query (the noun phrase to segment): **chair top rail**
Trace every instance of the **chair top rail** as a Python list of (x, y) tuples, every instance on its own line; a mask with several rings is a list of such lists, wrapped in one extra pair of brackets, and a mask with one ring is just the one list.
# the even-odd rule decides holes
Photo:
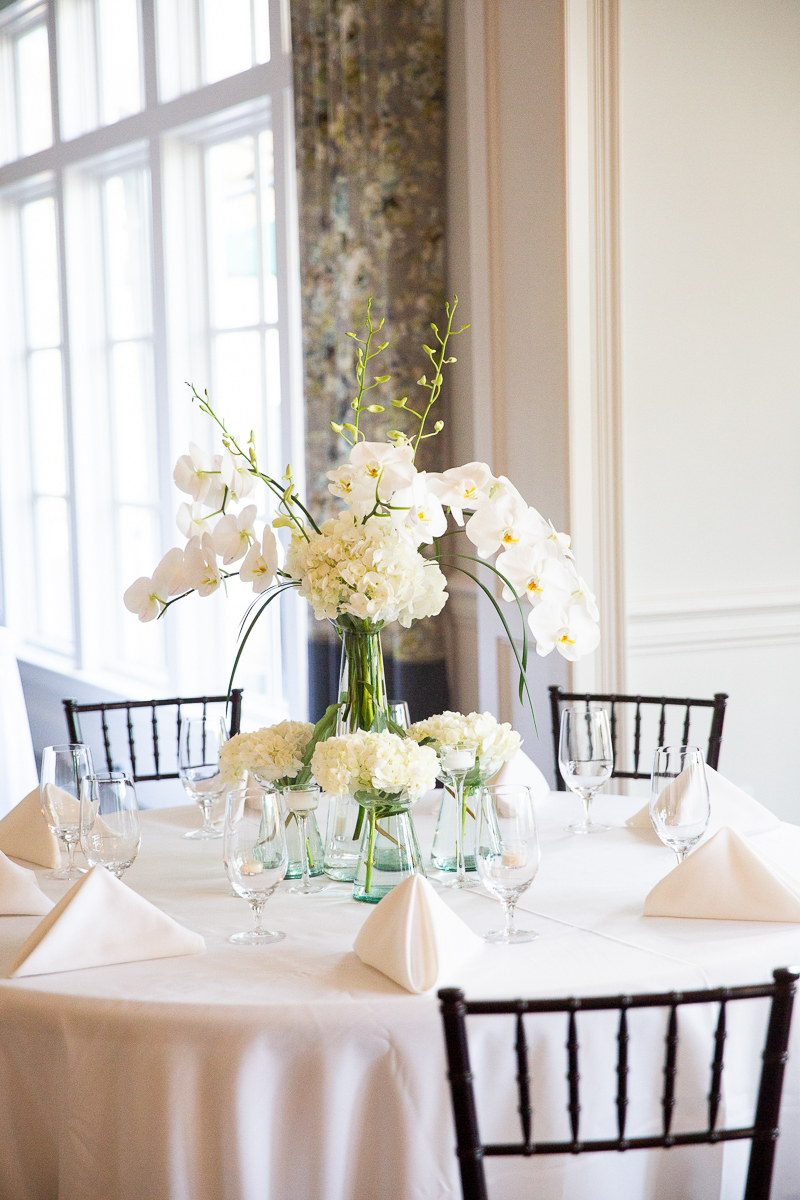
[(190, 697), (180, 697), (140, 701), (126, 701), (83, 704), (71, 703), (72, 711), (76, 713), (158, 707), (169, 706), (227, 702), (242, 692), (242, 689), (233, 689), (230, 695), (221, 695)]
[(463, 1011), (468, 1015), (515, 1014), (612, 1010), (709, 1003), (760, 998), (773, 996), (778, 985), (774, 983), (679, 992), (558, 999), (499, 1001), (463, 1001)]
[(553, 684), (553, 694), (560, 700), (570, 700), (604, 702), (635, 703), (679, 706), (706, 707), (715, 708), (722, 699), (728, 700), (728, 693), (716, 693), (713, 699), (701, 698), (684, 698), (606, 693), (563, 692)]
[(485, 1156), (532, 1156), (634, 1149), (642, 1149), (711, 1143), (734, 1140), (757, 1139), (760, 1132), (754, 1127), (709, 1131), (618, 1139), (547, 1142), (483, 1144), (482, 1151)]

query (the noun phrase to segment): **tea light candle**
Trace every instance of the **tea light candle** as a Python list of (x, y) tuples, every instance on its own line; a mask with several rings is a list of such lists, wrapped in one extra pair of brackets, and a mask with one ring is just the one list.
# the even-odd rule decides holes
[(520, 868), (526, 866), (527, 856), (526, 846), (522, 845), (511, 845), (503, 848), (502, 853), (502, 863), (503, 867), (514, 868)]
[(475, 760), (475, 753), (474, 749), (468, 748), (453, 748), (444, 750), (441, 755), (441, 764), (444, 769), (448, 771), (468, 771), (474, 766)]
[(240, 868), (240, 872), (242, 875), (253, 876), (263, 872), (263, 863), (256, 861), (248, 861), (241, 864)]
[(289, 811), (303, 812), (317, 809), (319, 800), (319, 791), (315, 789), (287, 789), (282, 793), (285, 806)]

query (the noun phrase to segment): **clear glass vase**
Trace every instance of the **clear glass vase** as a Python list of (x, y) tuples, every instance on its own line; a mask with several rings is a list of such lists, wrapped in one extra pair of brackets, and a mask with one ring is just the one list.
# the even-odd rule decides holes
[(300, 879), (303, 874), (302, 854), (306, 856), (309, 876), (321, 876), (324, 872), (324, 858), (322, 841), (315, 813), (310, 811), (305, 818), (306, 834), (304, 847), (301, 830), (302, 824), (297, 812), (289, 811), (282, 804), (282, 816), (284, 821), (288, 855), (288, 864), (285, 879)]
[(456, 797), (447, 785), (442, 793), (432, 847), (431, 860), (433, 866), (442, 871), (454, 873), (457, 869), (457, 821), (461, 819), (465, 871), (476, 872), (476, 841), (478, 812), (481, 790), (485, 783), (495, 775), (502, 764), (501, 760), (494, 759), (486, 761), (478, 760), (474, 769), (465, 778), (462, 808), (459, 815)]
[(425, 873), (412, 819), (409, 811), (414, 801), (408, 796), (394, 796), (388, 804), (385, 797), (375, 796), (368, 799), (359, 792), (359, 802), (365, 812), (364, 826), (353, 890), (354, 899), (368, 903), (377, 903), (391, 890), (411, 875)]
[[(337, 736), (361, 730), (381, 731), (393, 727), (386, 691), (380, 632), (382, 625), (344, 615), (334, 624), (342, 641), (339, 689), (340, 708), (337, 720)], [(395, 727), (395, 732), (403, 732)]]
[(343, 882), (352, 882), (355, 878), (366, 811), (348, 794), (329, 798), (328, 814), (324, 854), (324, 870), (331, 878)]

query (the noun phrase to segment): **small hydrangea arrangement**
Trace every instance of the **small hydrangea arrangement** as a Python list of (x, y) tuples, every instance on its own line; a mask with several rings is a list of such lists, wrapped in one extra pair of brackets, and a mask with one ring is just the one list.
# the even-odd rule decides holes
[(414, 802), (435, 785), (439, 760), (433, 747), (418, 744), (413, 740), (386, 731), (378, 733), (359, 731), (353, 734), (331, 737), (316, 744), (311, 761), (311, 770), (316, 780), (325, 791), (333, 795), (348, 793), (360, 804), (371, 809), (391, 806), (407, 800)]
[[(465, 742), (476, 747), (476, 783), (494, 773), (506, 762), (510, 761), (521, 747), (522, 739), (508, 722), (500, 722), (489, 712), (473, 712), (467, 715), (452, 711), (447, 711), (416, 723), (408, 729), (408, 736), (418, 743), (432, 746), (437, 752), (444, 746)], [(471, 783), (468, 775), (467, 786)]]
[(308, 722), (285, 720), (274, 725), (251, 732), (237, 734), (224, 743), (220, 752), (220, 768), (226, 780), (242, 779), (247, 772), (263, 783), (275, 784), (281, 788), (290, 784), (307, 782), (311, 772), (304, 760), (315, 726)]

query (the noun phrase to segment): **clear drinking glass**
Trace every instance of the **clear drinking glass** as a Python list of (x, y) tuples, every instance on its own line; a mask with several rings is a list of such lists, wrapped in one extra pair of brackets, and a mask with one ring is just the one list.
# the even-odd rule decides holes
[(227, 730), (223, 719), (201, 718), (186, 719), (181, 725), (179, 749), (179, 776), (186, 791), (200, 807), (203, 815), (203, 824), (201, 828), (183, 834), (186, 839), (203, 840), (222, 838), (222, 832), (212, 824), (212, 806), (227, 790), (219, 768), (219, 757), (221, 745), (227, 740)]
[(569, 789), (581, 796), (584, 806), (584, 819), (567, 827), (568, 831), (577, 834), (589, 834), (607, 831), (610, 826), (590, 820), (590, 806), (595, 793), (610, 779), (613, 768), (613, 750), (608, 717), (605, 710), (568, 708), (562, 710), (559, 747), (559, 770)]
[(408, 703), (404, 701), (389, 701), (389, 712), (392, 719), (401, 729), (406, 730), (409, 728), (411, 723)]
[(662, 842), (675, 852), (679, 865), (705, 832), (710, 818), (710, 800), (703, 751), (696, 746), (669, 746), (655, 749), (651, 779), (650, 818), (655, 831)]
[(318, 807), (321, 789), (318, 785), (290, 785), (283, 789), (281, 795), (287, 814), (293, 813), (299, 827), (300, 845), (301, 881), (292, 885), (287, 891), (294, 893), (311, 894), (321, 891), (322, 885), (311, 880), (309, 859), (311, 855), (309, 840), (309, 816), (315, 821), (313, 814)]
[(455, 878), (444, 883), (443, 887), (459, 889), (470, 889), (478, 886), (477, 881), (467, 876), (466, 872), (464, 850), (464, 837), (466, 821), (464, 790), (466, 776), (474, 769), (476, 758), (476, 746), (465, 743), (459, 743), (452, 745), (441, 745), (439, 752), (441, 773), (446, 782), (450, 784), (456, 798), (456, 871)]
[(535, 931), (515, 928), (514, 909), (521, 894), (529, 888), (537, 872), (540, 860), (540, 852), (532, 798), (528, 787), (510, 785), (490, 785), (483, 788), (480, 799), (477, 847), (477, 868), (481, 881), (489, 892), (501, 901), (505, 917), (504, 929), (487, 933), (484, 938), (490, 942), (513, 944), (531, 941), (538, 936)]
[(228, 940), (236, 944), (254, 945), (278, 941), (285, 937), (285, 933), (263, 929), (261, 925), (261, 915), (264, 905), (285, 876), (288, 860), (285, 834), (278, 795), (259, 786), (252, 785), (229, 792), (227, 797), (224, 827), (223, 862), (235, 893), (249, 902), (253, 911), (254, 925), (252, 930), (232, 935)]
[(68, 855), (68, 866), (49, 873), (47, 878), (58, 880), (73, 881), (84, 875), (86, 870), (75, 865), (74, 858), (75, 848), (80, 839), (80, 797), (82, 780), (93, 772), (91, 752), (88, 746), (81, 744), (66, 744), (46, 747), (43, 752), (40, 785), (40, 801), (42, 812), (50, 828), (67, 847)]
[(130, 867), (137, 856), (141, 840), (138, 802), (134, 785), (128, 776), (121, 771), (86, 775), (82, 781), (80, 811), (80, 838), (82, 849), (90, 866), (102, 865), (118, 878)]

